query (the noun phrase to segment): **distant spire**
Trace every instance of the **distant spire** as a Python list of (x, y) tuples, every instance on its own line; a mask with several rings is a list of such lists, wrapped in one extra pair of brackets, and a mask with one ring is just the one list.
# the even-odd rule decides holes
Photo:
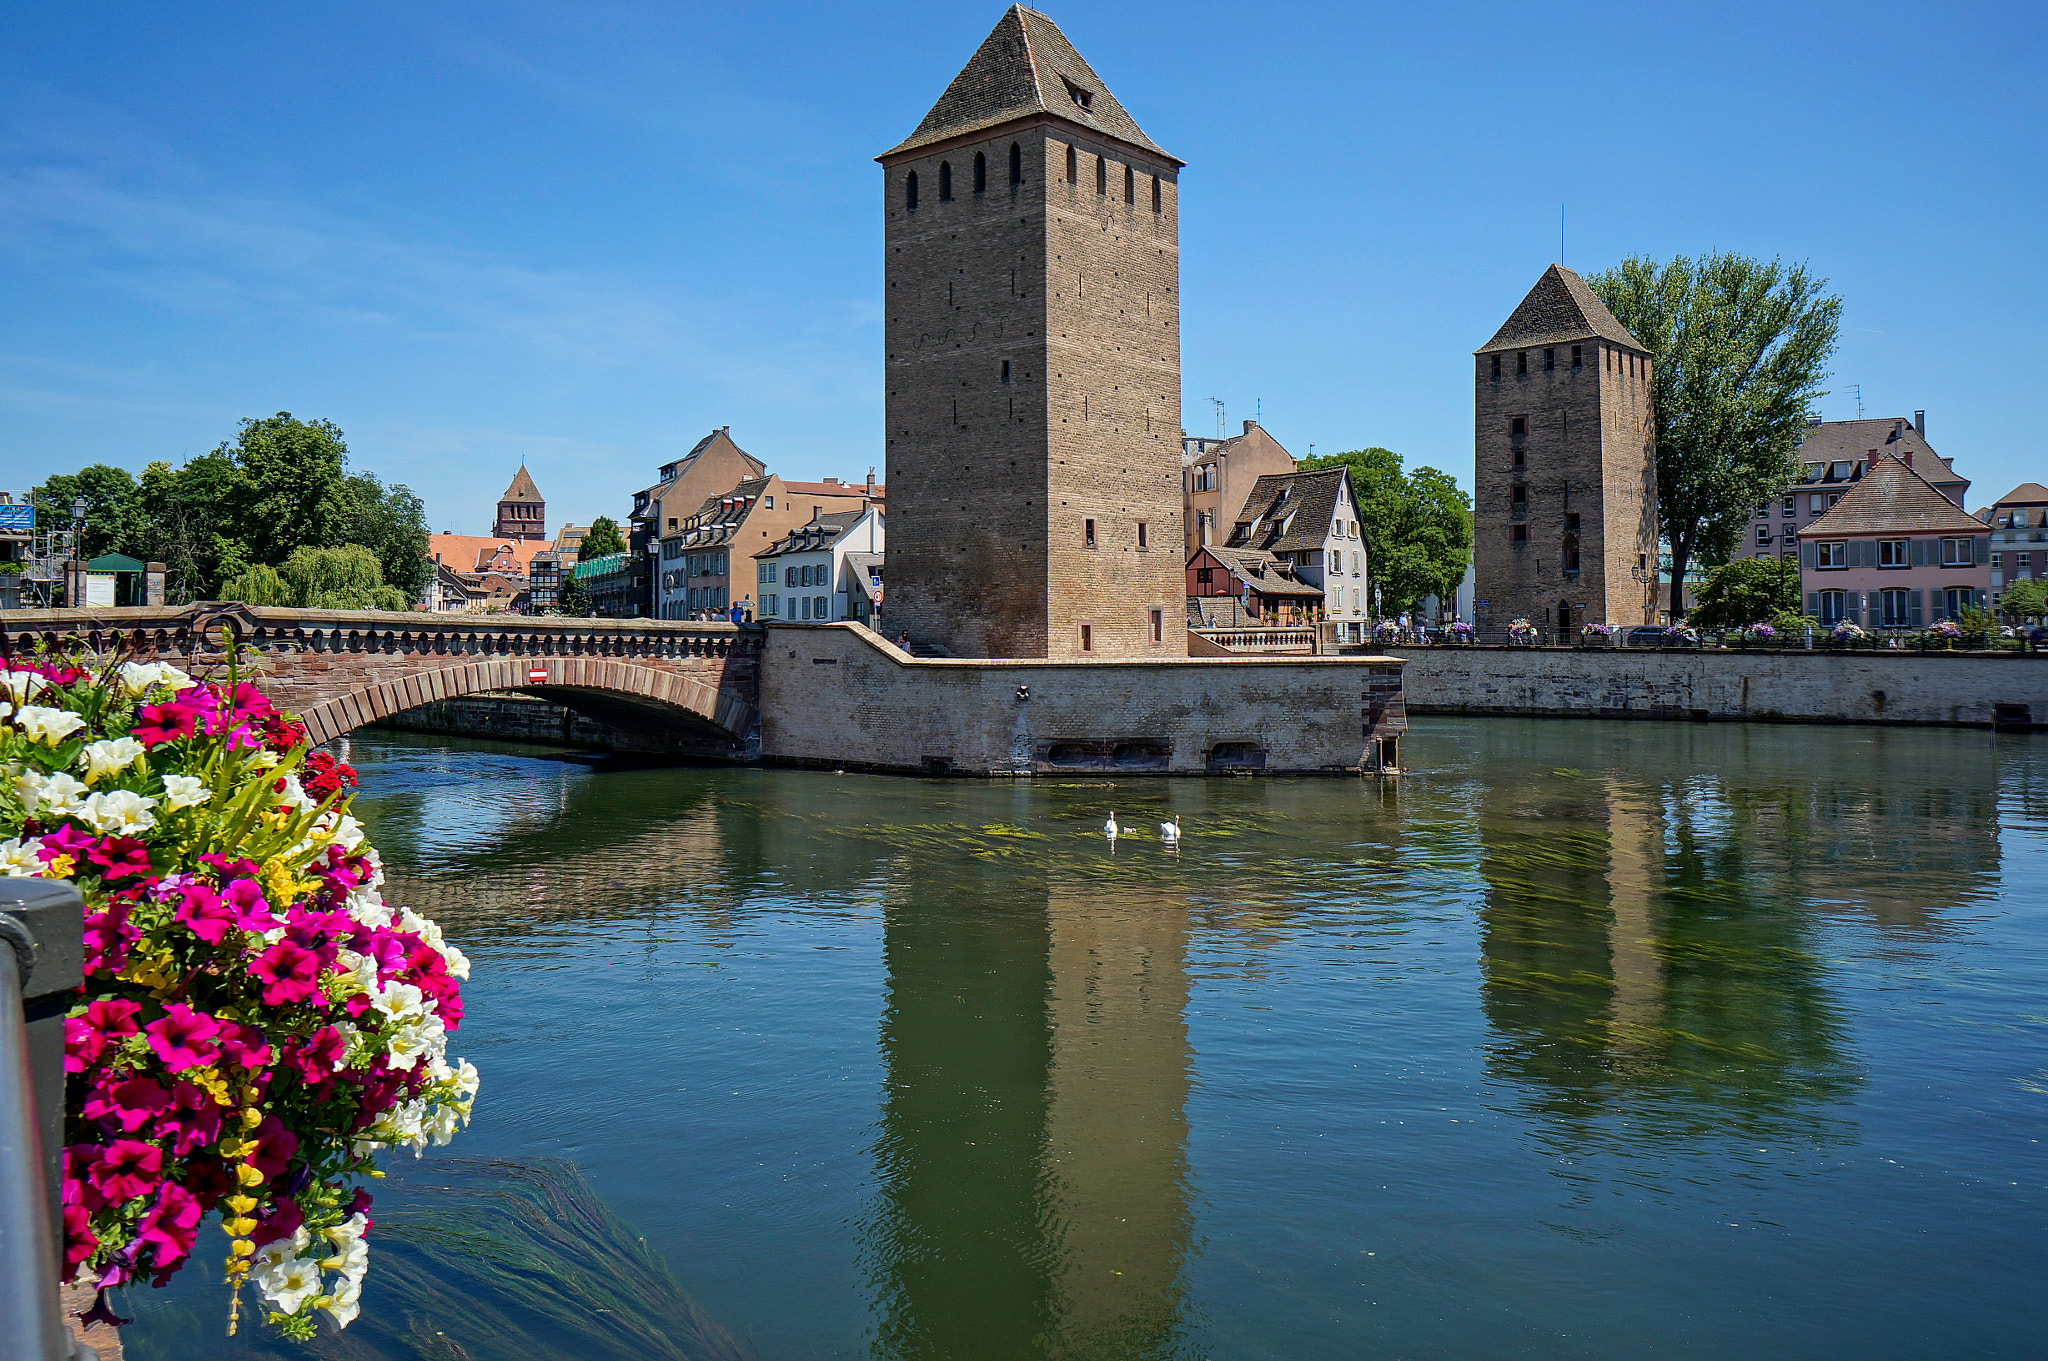
[(1034, 115), (1049, 114), (1182, 165), (1148, 137), (1048, 16), (1013, 4), (910, 137), (876, 159), (883, 160), (928, 145)]
[(523, 462), (504, 494), (498, 499), (502, 501), (540, 502), (544, 500), (536, 485), (530, 476)]

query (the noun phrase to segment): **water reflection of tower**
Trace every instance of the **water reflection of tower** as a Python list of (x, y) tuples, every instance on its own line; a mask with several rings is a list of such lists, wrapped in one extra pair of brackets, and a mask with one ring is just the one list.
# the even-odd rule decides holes
[(889, 1077), (877, 1148), (882, 1202), (867, 1231), (864, 1252), (876, 1292), (875, 1352), (888, 1357), (1040, 1357), (1165, 1354), (1180, 1317), (1179, 1277), (1191, 1230), (1186, 1198), (1186, 912), (1184, 898), (1133, 883), (1083, 885), (1072, 874), (970, 863), (904, 878), (889, 893), (885, 950), (889, 997), (880, 1038)]
[(1524, 785), (1496, 783), (1482, 805), (1485, 1007), (1499, 1037), (1488, 1066), (1556, 1129), (1586, 1131), (1602, 1116), (1624, 1108), (1636, 1114), (1635, 1136), (1693, 1138), (1711, 1131), (1757, 1133), (1788, 1119), (1818, 1137), (1814, 1124), (1855, 1082), (1841, 1045), (1842, 1024), (1805, 907), (1747, 875), (1716, 876), (1709, 884), (1691, 883), (1667, 846), (1680, 805), (1678, 790), (1649, 783), (1573, 776)]

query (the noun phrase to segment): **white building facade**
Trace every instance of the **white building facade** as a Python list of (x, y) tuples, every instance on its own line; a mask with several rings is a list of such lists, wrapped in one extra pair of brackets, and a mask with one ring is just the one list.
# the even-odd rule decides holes
[(786, 623), (820, 623), (851, 619), (871, 624), (876, 607), (870, 591), (877, 585), (885, 540), (883, 511), (872, 505), (860, 510), (821, 515), (755, 556), (759, 620)]

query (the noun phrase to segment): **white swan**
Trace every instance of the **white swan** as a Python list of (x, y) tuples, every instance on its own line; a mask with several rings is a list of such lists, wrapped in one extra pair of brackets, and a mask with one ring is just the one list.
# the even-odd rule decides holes
[(1176, 847), (1181, 837), (1181, 828), (1176, 814), (1172, 820), (1158, 824), (1163, 844)]
[(1112, 811), (1102, 828), (1102, 832), (1107, 838), (1114, 840), (1122, 830), (1116, 820), (1114, 812)]

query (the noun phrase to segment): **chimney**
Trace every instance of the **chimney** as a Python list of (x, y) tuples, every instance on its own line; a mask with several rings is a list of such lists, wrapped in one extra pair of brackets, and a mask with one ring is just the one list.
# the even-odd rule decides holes
[(729, 435), (729, 425), (720, 427), (719, 432), (722, 435)]
[(1916, 410), (1914, 416), (1914, 428), (1924, 441), (1925, 435), (1925, 410)]
[(835, 477), (826, 477), (822, 480), (826, 485), (835, 486), (839, 485), (839, 480)]
[(1874, 472), (1877, 467), (1879, 459), (1879, 450), (1873, 448), (1868, 451), (1868, 464), (1870, 471)]
[(1903, 456), (1904, 461), (1909, 468), (1913, 466), (1913, 452), (1910, 448), (1904, 451)]
[(1256, 420), (1245, 420), (1243, 423), (1244, 433), (1248, 435), (1258, 426)]
[(875, 469), (871, 466), (867, 473), (865, 488), (867, 494), (872, 495), (874, 491), (875, 485), (874, 479)]

